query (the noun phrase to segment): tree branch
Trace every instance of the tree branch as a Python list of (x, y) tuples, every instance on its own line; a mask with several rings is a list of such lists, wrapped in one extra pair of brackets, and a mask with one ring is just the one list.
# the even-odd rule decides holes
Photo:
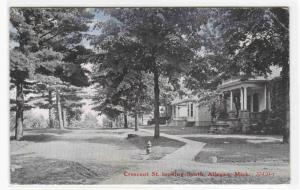
[(286, 27), (277, 17), (278, 16), (273, 15), (275, 14), (270, 11), (269, 12), (270, 14), (273, 19), (283, 28), (287, 31), (289, 31), (289, 28)]

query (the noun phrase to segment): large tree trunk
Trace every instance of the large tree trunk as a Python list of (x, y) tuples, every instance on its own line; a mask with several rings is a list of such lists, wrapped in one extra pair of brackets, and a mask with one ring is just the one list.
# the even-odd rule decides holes
[(50, 89), (48, 95), (49, 106), (48, 111), (49, 109), (49, 128), (54, 128), (54, 120), (53, 105), (52, 92)]
[(136, 111), (134, 116), (135, 122), (135, 131), (138, 131), (138, 116)]
[(23, 88), (23, 84), (21, 83), (19, 83), (15, 86), (17, 86), (16, 99), (16, 115), (15, 132), (15, 138), (16, 140), (20, 140), (23, 136), (23, 113), (24, 99)]
[(154, 138), (159, 138), (160, 134), (159, 127), (159, 75), (157, 69), (155, 69), (154, 72), (154, 121), (155, 125), (154, 134)]
[(137, 100), (139, 100), (137, 96), (135, 99), (135, 108), (134, 112), (135, 126), (135, 131), (138, 131), (138, 115), (139, 105), (139, 101)]
[(290, 118), (289, 119), (290, 115), (290, 111), (288, 110), (286, 114), (286, 122), (285, 127), (283, 133), (283, 143), (289, 143), (289, 137), (290, 139), (289, 135), (289, 132)]
[(63, 112), (62, 111), (63, 115), (62, 113), (63, 119), (63, 127), (66, 128), (67, 128), (67, 109), (66, 108), (62, 108)]
[(128, 128), (127, 114), (127, 111), (125, 111), (124, 114), (124, 128)]
[(56, 97), (57, 111), (59, 123), (59, 128), (62, 129), (63, 129), (63, 125), (62, 110), (60, 97), (60, 93), (58, 89), (56, 91)]

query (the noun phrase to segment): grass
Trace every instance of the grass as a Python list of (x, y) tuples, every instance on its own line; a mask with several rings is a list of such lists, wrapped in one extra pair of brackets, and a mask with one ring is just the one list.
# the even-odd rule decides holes
[[(164, 126), (160, 126), (160, 131), (167, 134), (174, 135), (184, 135), (195, 134), (208, 133), (209, 129), (209, 127), (203, 127), (205, 126), (199, 127), (192, 126), (190, 127), (174, 126), (170, 126), (162, 125)], [(141, 128), (150, 129), (148, 128), (152, 128), (155, 126), (142, 126)]]
[[(37, 142), (35, 143), (42, 142), (64, 141), (77, 143), (84, 142), (95, 143), (108, 144), (113, 144), (111, 145), (119, 144), (124, 146), (122, 147), (128, 147), (121, 143), (120, 144), (120, 139), (106, 136), (101, 136), (101, 138), (97, 137), (93, 137), (93, 135), (85, 137), (78, 138), (78, 136), (68, 136), (66, 134), (72, 133), (72, 130), (49, 129), (48, 129), (29, 129), (31, 130), (26, 130), (23, 137), (22, 137), (21, 141), (16, 141), (13, 139), (11, 139), (12, 143), (17, 144), (15, 143), (19, 144), (22, 142)], [(112, 134), (119, 135), (125, 133), (125, 132), (112, 131), (108, 131), (104, 130), (105, 131), (95, 130), (97, 131), (92, 130), (88, 131), (86, 129), (85, 133), (89, 132), (90, 133), (95, 134), (99, 133), (104, 134)], [(66, 135), (66, 136), (62, 136), (62, 135)]]
[[(276, 142), (260, 143), (256, 144), (247, 142), (247, 139), (237, 138), (219, 138), (197, 137), (187, 137), (187, 139), (198, 141), (206, 143), (205, 147), (198, 154), (195, 158), (196, 162), (203, 163), (206, 167), (193, 168), (192, 170), (200, 170), (205, 176), (174, 176), (162, 177), (151, 180), (149, 183), (154, 184), (287, 184), (290, 182), (290, 178), (288, 174), (289, 168), (289, 145)], [(261, 171), (271, 171), (275, 174), (271, 176), (256, 176), (255, 172), (250, 174), (249, 176), (242, 176), (238, 177), (233, 175), (229, 176), (217, 177), (208, 176), (208, 172), (223, 170), (222, 164), (226, 165), (236, 171), (241, 171), (248, 170)], [(211, 155), (217, 157), (217, 163), (215, 164), (210, 162)], [(176, 170), (177, 173), (186, 173), (192, 171), (184, 170)]]
[[(105, 180), (111, 178), (114, 174), (118, 175), (125, 171), (132, 163), (142, 160), (157, 160), (174, 151), (185, 144), (181, 142), (163, 137), (154, 140), (152, 136), (142, 137), (138, 136), (134, 138), (128, 139), (122, 134), (124, 132), (115, 130), (110, 132), (106, 130), (101, 136), (101, 130), (82, 131), (78, 132), (69, 130), (71, 133), (60, 133), (55, 130), (44, 130), (33, 130), (25, 131), (23, 141), (10, 141), (11, 160), (11, 183), (16, 184), (96, 184), (101, 183)], [(66, 153), (74, 149), (74, 145), (78, 147), (83, 147), (78, 143), (86, 143), (86, 149), (89, 149), (89, 143), (93, 148), (95, 144), (108, 145), (112, 147), (119, 147), (116, 149), (112, 149), (112, 152), (105, 152), (105, 154), (118, 154), (130, 157), (130, 163), (117, 162), (113, 161), (107, 161), (105, 156), (103, 157), (104, 162), (98, 161), (103, 158), (93, 157), (95, 160), (84, 162), (80, 161), (81, 157), (75, 158), (70, 158), (63, 156), (61, 158), (59, 154), (55, 157), (42, 151), (39, 154), (39, 146), (34, 145), (40, 145), (44, 147), (48, 147), (57, 140), (63, 146), (58, 147), (58, 149), (64, 149)], [(145, 145), (150, 140), (152, 143), (152, 154), (146, 155)], [(128, 150), (128, 153), (123, 154), (121, 150)], [(65, 146), (71, 142), (73, 146)], [(99, 152), (103, 146), (99, 146)], [(94, 156), (98, 154), (91, 154)]]
[(152, 149), (151, 155), (150, 153), (148, 160), (158, 160), (165, 156), (165, 155), (169, 154), (173, 152), (182, 146), (186, 144), (182, 142), (164, 137), (157, 138), (157, 139), (152, 136), (137, 136), (132, 138), (127, 139), (127, 140), (141, 150), (145, 150), (146, 153), (146, 149), (147, 143), (149, 141), (151, 141)]
[(116, 165), (103, 164), (99, 165), (91, 164), (86, 164), (70, 161), (64, 160), (52, 159), (26, 157), (22, 155), (20, 156), (11, 156), (11, 165), (17, 165), (22, 167), (11, 172), (11, 183), (14, 184), (96, 184), (107, 179), (111, 176), (116, 173), (120, 173), (126, 169), (124, 166)]
[(207, 143), (204, 148), (195, 158), (196, 162), (210, 163), (210, 157), (213, 156), (217, 157), (217, 163), (234, 163), (238, 164), (245, 163), (269, 163), (273, 164), (284, 163), (289, 163), (289, 144), (283, 144), (278, 142), (260, 143), (249, 143), (246, 139), (234, 138), (219, 138), (191, 137), (186, 137), (189, 139)]
[(24, 131), (35, 133), (43, 133), (58, 134), (63, 134), (70, 133), (71, 131), (66, 129), (62, 129), (50, 128), (46, 128), (42, 129), (25, 129)]
[[(158, 178), (153, 180), (149, 181), (149, 183), (154, 184), (287, 184), (291, 181), (289, 177), (275, 176), (268, 176), (262, 177), (252, 176), (234, 177), (236, 176), (224, 177), (213, 177), (207, 176), (207, 174), (204, 176), (183, 177), (179, 177), (171, 176)], [(185, 173), (188, 171), (180, 171), (180, 170), (176, 172), (181, 172)]]
[(145, 149), (146, 146), (148, 141), (152, 141), (151, 142), (152, 147), (158, 146), (163, 147), (169, 147), (178, 148), (184, 145), (186, 143), (183, 143), (183, 142), (171, 139), (165, 137), (153, 138), (153, 136), (136, 136), (138, 137), (129, 138), (128, 141), (130, 142), (140, 149)]

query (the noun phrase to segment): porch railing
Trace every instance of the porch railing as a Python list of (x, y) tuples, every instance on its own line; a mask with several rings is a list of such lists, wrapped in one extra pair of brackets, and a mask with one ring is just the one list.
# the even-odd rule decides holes
[[(264, 112), (254, 112), (244, 111), (240, 111), (238, 117), (239, 118), (247, 118), (256, 119), (260, 119), (264, 118), (264, 117), (266, 113)], [(230, 112), (229, 115), (230, 118), (236, 118), (236, 113), (234, 112)]]
[(250, 112), (250, 118), (255, 119), (262, 119), (265, 115), (267, 113), (261, 112)]

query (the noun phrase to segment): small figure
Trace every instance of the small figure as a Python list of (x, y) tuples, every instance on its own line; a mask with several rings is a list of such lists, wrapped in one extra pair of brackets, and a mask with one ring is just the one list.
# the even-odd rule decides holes
[(147, 142), (146, 153), (149, 154), (151, 153), (151, 148), (152, 146), (151, 141), (149, 141)]

